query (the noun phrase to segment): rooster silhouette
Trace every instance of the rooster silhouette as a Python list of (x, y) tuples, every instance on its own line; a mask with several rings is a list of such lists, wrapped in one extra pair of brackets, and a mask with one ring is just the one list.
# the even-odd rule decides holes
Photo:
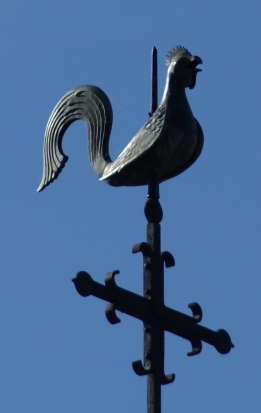
[(54, 108), (49, 118), (45, 132), (43, 156), (44, 160), (43, 176), (37, 191), (41, 191), (57, 177), (68, 159), (62, 149), (62, 139), (69, 125), (76, 120), (81, 119), (87, 123), (89, 139), (88, 143), (90, 163), (98, 175), (99, 179), (113, 186), (131, 186), (146, 185), (153, 181), (159, 183), (179, 174), (189, 167), (199, 156), (203, 145), (203, 133), (200, 125), (193, 115), (185, 93), (186, 87), (193, 89), (196, 83), (197, 72), (202, 71), (196, 67), (203, 62), (198, 56), (193, 56), (185, 47), (177, 46), (167, 54), (167, 64), (168, 68), (165, 87), (161, 103), (146, 123), (134, 136), (116, 159), (112, 161), (109, 154), (109, 141), (113, 118), (112, 108), (109, 99), (101, 89), (95, 86), (82, 86), (72, 89), (63, 96)]

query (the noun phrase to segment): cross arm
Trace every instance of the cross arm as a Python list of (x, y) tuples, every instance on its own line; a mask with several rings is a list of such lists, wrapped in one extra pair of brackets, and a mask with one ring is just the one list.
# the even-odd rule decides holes
[[(218, 352), (224, 354), (229, 352), (233, 346), (229, 334), (224, 330), (214, 331), (198, 324), (198, 318), (194, 315), (192, 317), (165, 306), (155, 306), (149, 299), (119, 287), (115, 282), (114, 277), (118, 272), (118, 270), (108, 274), (104, 285), (94, 281), (88, 273), (81, 271), (77, 275), (73, 280), (76, 289), (79, 294), (85, 297), (91, 295), (98, 297), (113, 304), (115, 309), (138, 319), (144, 322), (158, 327), (163, 330), (173, 333), (185, 339), (189, 340), (192, 344), (193, 348), (201, 348), (201, 341), (205, 342), (215, 347)], [(196, 354), (192, 352), (188, 355)]]

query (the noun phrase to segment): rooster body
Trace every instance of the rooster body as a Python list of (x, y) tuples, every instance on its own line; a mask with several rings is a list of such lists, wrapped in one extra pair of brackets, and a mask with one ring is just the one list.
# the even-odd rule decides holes
[(186, 96), (185, 87), (194, 88), (196, 81), (197, 65), (203, 62), (200, 58), (192, 55), (182, 47), (177, 47), (168, 54), (168, 70), (165, 88), (161, 103), (146, 123), (137, 133), (114, 161), (111, 160), (108, 149), (113, 117), (110, 101), (104, 92), (96, 86), (83, 86), (73, 89), (64, 95), (54, 108), (46, 126), (44, 146), (44, 166), (43, 177), (37, 191), (40, 191), (56, 178), (63, 167), (68, 158), (62, 151), (62, 138), (69, 125), (77, 119), (82, 119), (87, 123), (89, 134), (88, 142), (90, 162), (100, 179), (114, 186), (132, 186), (145, 185), (153, 181), (161, 182), (179, 174), (189, 167), (197, 158), (201, 151), (203, 143), (203, 135), (200, 125), (193, 115)]

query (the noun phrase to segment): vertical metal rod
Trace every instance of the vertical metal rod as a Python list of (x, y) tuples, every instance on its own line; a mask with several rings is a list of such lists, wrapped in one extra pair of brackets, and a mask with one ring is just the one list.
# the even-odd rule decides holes
[(151, 73), (151, 106), (150, 115), (152, 115), (157, 108), (158, 102), (158, 74), (157, 55), (157, 50), (155, 46), (154, 46), (152, 50), (152, 54)]
[[(150, 246), (152, 251), (152, 256), (145, 259), (144, 266), (144, 296), (148, 298), (153, 302), (155, 306), (161, 306), (164, 302), (164, 292), (163, 269), (161, 255), (160, 222), (162, 218), (162, 210), (159, 201), (159, 183), (155, 181), (148, 184), (148, 199), (145, 206), (145, 214), (148, 220), (147, 227), (147, 242)], [(160, 328), (146, 324), (144, 326), (144, 354), (145, 366), (149, 367), (151, 372), (147, 375), (147, 413), (161, 413), (161, 387), (163, 374), (164, 356), (164, 333)], [(157, 109), (158, 99), (157, 57), (157, 50), (154, 46), (152, 53), (151, 94), (151, 108), (150, 117), (153, 113)]]

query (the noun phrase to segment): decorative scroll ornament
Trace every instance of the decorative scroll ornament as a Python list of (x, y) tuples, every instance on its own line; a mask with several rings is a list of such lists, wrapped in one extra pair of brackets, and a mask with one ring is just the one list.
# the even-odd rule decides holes
[(145, 125), (138, 131), (125, 148), (113, 162), (109, 154), (109, 139), (111, 131), (113, 116), (110, 101), (104, 92), (96, 86), (81, 86), (71, 90), (64, 95), (53, 109), (46, 127), (45, 134), (43, 156), (44, 160), (43, 175), (38, 191), (42, 190), (58, 177), (68, 158), (62, 151), (62, 141), (64, 134), (71, 123), (79, 119), (87, 122), (89, 139), (88, 143), (90, 163), (100, 179), (114, 186), (130, 186), (145, 185), (152, 181), (160, 183), (179, 174), (189, 167), (199, 156), (203, 145), (203, 132), (198, 122), (193, 115), (185, 94), (185, 88), (194, 88), (196, 83), (197, 67), (203, 61), (197, 56), (192, 56), (188, 50), (179, 46), (170, 51), (167, 57), (168, 68), (164, 93), (160, 104)]

